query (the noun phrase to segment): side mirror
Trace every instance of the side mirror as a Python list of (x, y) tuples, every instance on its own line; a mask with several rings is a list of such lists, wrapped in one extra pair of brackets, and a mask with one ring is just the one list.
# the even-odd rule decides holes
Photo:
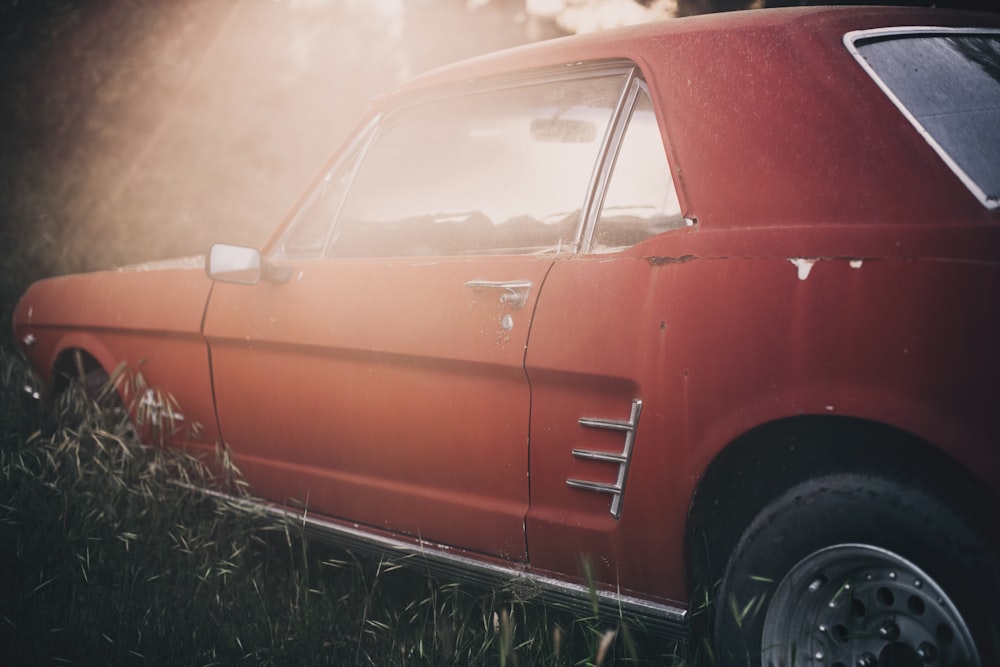
[(263, 275), (262, 264), (262, 258), (258, 250), (251, 248), (222, 244), (214, 244), (211, 248), (206, 261), (206, 273), (213, 280), (235, 284), (252, 285), (259, 283)]
[(210, 279), (222, 282), (246, 285), (254, 285), (263, 280), (276, 284), (286, 283), (294, 272), (291, 266), (275, 266), (262, 257), (258, 249), (225, 244), (214, 244), (210, 249), (206, 262), (206, 272)]

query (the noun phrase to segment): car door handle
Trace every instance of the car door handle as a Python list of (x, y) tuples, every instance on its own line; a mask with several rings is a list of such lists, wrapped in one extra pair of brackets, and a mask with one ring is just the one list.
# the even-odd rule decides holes
[(472, 280), (465, 283), (465, 287), (475, 290), (501, 290), (500, 303), (515, 309), (523, 308), (526, 304), (529, 293), (533, 283), (528, 280), (495, 281), (481, 280)]

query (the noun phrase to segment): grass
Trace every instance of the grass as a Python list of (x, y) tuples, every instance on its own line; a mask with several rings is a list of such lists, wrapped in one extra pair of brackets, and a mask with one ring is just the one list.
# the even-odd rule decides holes
[(674, 644), (631, 635), (626, 627), (615, 627), (521, 600), (511, 591), (482, 589), (434, 579), (390, 560), (366, 557), (305, 540), (298, 529), (211, 499), (177, 482), (213, 483), (204, 465), (184, 455), (139, 443), (119, 414), (81, 399), (61, 403), (61, 412), (74, 412), (74, 420), (63, 419), (30, 394), (34, 379), (20, 356), (0, 344), (0, 415), (5, 426), (0, 442), (0, 588), (0, 654), (13, 664), (216, 665), (539, 665), (681, 664)]

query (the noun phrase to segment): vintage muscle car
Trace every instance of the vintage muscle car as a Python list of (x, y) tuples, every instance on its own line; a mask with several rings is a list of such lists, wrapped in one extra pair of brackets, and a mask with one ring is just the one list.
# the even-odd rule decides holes
[(261, 250), (215, 244), (204, 260), (46, 279), (29, 288), (15, 312), (14, 334), (43, 380), (58, 394), (81, 369), (93, 385), (123, 364), (142, 373), (151, 388), (133, 408), (170, 413), (165, 444), (210, 454), (225, 442), (261, 508), (301, 519), (312, 534), (355, 547), (413, 555), (446, 576), (521, 583), (554, 602), (589, 604), (591, 583), (605, 614), (665, 634), (709, 633), (716, 664), (831, 665), (1000, 665), (1000, 562), (997, 555), (1000, 471), (1000, 16), (926, 9), (791, 8), (692, 18), (533, 45), (461, 63), (422, 76), (379, 100)]

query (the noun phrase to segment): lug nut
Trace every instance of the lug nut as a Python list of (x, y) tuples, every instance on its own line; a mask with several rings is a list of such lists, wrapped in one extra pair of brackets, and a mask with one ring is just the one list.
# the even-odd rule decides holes
[(925, 663), (931, 663), (937, 660), (938, 653), (936, 647), (932, 644), (928, 642), (922, 642), (917, 649), (917, 656)]
[(897, 640), (899, 636), (899, 627), (894, 621), (888, 620), (882, 624), (878, 631), (878, 633), (881, 638), (891, 642)]
[(855, 663), (856, 667), (877, 667), (877, 659), (872, 653), (866, 653), (859, 658)]
[(823, 575), (819, 575), (809, 584), (808, 590), (813, 593), (817, 592), (822, 586), (826, 584), (827, 578)]

